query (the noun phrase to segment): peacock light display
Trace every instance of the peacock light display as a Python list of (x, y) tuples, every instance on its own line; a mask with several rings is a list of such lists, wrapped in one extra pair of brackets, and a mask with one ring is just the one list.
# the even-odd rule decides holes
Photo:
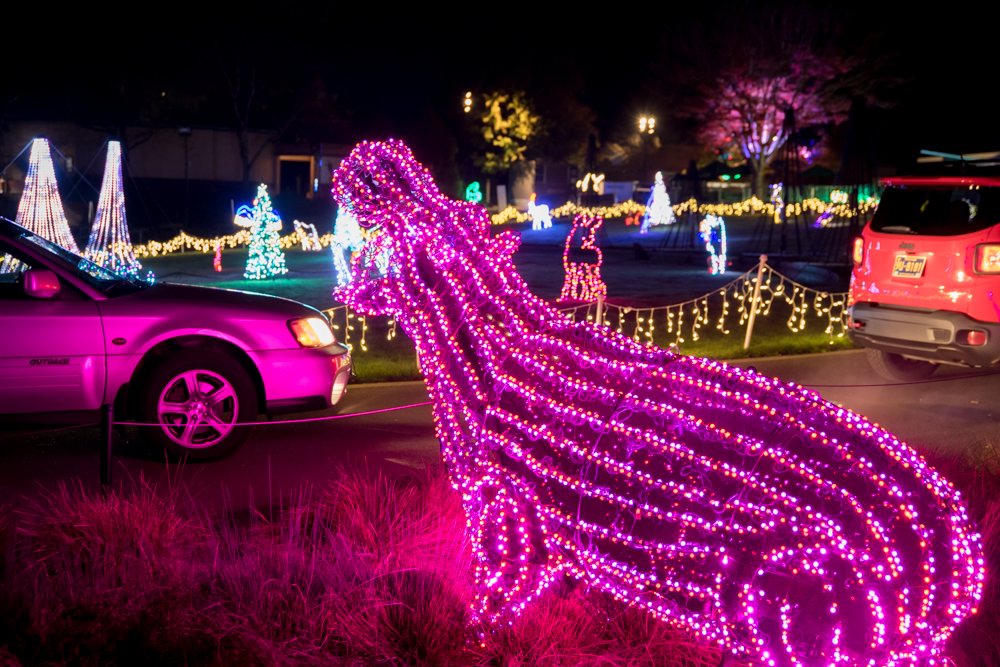
[(360, 143), (334, 174), (334, 195), (369, 230), (367, 243), (352, 261), (353, 281), (334, 294), (363, 313), (393, 315), (414, 341), (430, 395), (444, 462), (464, 504), (475, 557), (473, 617), (485, 630), (512, 619), (552, 584), (570, 576), (607, 592), (741, 659), (762, 665), (886, 665), (943, 664), (944, 641), (980, 600), (984, 575), (982, 544), (958, 491), (912, 450), (885, 430), (799, 386), (711, 361), (643, 345), (589, 322), (574, 322), (531, 294), (511, 263), (519, 238), (511, 231), (489, 238), (490, 220), (483, 207), (445, 198), (402, 142)]

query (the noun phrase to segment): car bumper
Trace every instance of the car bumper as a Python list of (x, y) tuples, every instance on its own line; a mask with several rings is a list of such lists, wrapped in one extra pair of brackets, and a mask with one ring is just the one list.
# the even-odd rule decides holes
[[(988, 366), (1000, 363), (1000, 324), (977, 321), (964, 314), (951, 311), (903, 308), (862, 302), (851, 306), (849, 336), (852, 341), (862, 346), (933, 362), (980, 366)], [(966, 331), (981, 331), (986, 333), (986, 342), (982, 345), (968, 345), (964, 341)]]
[(349, 351), (338, 343), (323, 348), (257, 351), (258, 364), (265, 391), (267, 415), (325, 409), (335, 405), (345, 393), (351, 371), (352, 359)]

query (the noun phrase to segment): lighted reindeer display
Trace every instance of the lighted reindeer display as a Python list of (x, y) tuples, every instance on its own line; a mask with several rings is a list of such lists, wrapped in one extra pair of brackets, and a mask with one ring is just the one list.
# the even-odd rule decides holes
[(957, 491), (910, 448), (879, 427), (801, 387), (714, 362), (642, 345), (593, 323), (572, 321), (533, 295), (511, 264), (519, 240), (512, 231), (490, 238), (486, 209), (445, 197), (401, 142), (359, 144), (334, 176), (334, 194), (370, 230), (365, 247), (353, 261), (353, 282), (335, 292), (340, 299), (367, 314), (392, 314), (414, 341), (430, 395), (443, 459), (462, 498), (475, 551), (476, 617), (486, 630), (520, 611), (554, 582), (573, 577), (689, 630), (698, 638), (762, 665), (896, 665), (940, 661), (946, 637), (979, 602), (984, 574), (981, 542)]
[(564, 283), (558, 301), (580, 301), (591, 302), (607, 295), (607, 288), (601, 276), (601, 267), (603, 260), (603, 254), (597, 243), (596, 235), (603, 222), (603, 217), (581, 214), (575, 217), (564, 246), (563, 260), (564, 272)]

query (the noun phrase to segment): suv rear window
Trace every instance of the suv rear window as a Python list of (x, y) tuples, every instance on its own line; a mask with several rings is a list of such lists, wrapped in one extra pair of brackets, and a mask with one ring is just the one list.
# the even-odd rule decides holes
[(875, 232), (940, 236), (960, 235), (979, 231), (1000, 223), (1000, 188), (974, 186), (970, 187), (914, 187), (898, 186), (885, 189), (871, 224), (871, 229)]

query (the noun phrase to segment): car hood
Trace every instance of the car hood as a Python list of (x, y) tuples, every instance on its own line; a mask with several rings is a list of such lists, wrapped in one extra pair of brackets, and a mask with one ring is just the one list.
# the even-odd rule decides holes
[(207, 307), (222, 306), (271, 314), (280, 317), (303, 317), (316, 315), (316, 309), (290, 299), (252, 292), (219, 288), (169, 283), (158, 283), (124, 298), (135, 301), (182, 301), (189, 304), (203, 304)]

